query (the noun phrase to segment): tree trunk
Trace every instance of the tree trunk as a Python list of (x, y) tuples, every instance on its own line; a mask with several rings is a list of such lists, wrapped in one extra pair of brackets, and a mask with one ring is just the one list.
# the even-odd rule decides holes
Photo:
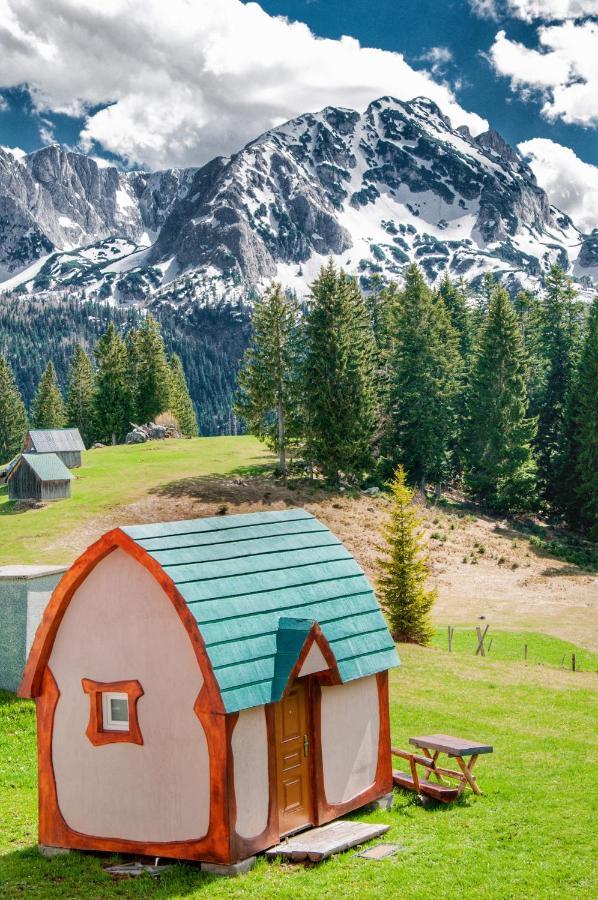
[(279, 466), (282, 476), (286, 478), (287, 471), (286, 466), (286, 448), (285, 421), (284, 410), (281, 402), (279, 401), (277, 406), (278, 426), (279, 463)]

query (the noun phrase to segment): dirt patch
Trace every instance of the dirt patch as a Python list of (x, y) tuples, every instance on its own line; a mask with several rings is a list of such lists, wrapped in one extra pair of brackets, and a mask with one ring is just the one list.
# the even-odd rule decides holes
[[(426, 506), (422, 511), (432, 564), (432, 578), (438, 589), (439, 598), (434, 610), (434, 618), (438, 624), (472, 624), (482, 616), (495, 627), (541, 631), (598, 651), (598, 579), (569, 564), (538, 554), (522, 536), (510, 528), (507, 522), (491, 517), (479, 518), (465, 512), (450, 512)], [(179, 480), (152, 490), (142, 499), (95, 520), (92, 525), (73, 534), (70, 542), (75, 556), (107, 530), (119, 525), (144, 523), (302, 506), (323, 521), (349, 548), (371, 579), (375, 581), (380, 543), (380, 527), (387, 513), (388, 501), (384, 495), (351, 497), (341, 493), (331, 493), (306, 481), (288, 485), (268, 477), (234, 477), (203, 476)]]

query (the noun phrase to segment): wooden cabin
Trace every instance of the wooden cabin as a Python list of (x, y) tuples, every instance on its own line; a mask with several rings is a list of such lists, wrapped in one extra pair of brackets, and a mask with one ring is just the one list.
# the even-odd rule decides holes
[(56, 454), (46, 453), (42, 454), (28, 453), (22, 455), (7, 476), (8, 494), (10, 500), (32, 500), (49, 501), (65, 499), (71, 497), (71, 482), (75, 478)]
[(42, 430), (36, 429), (30, 430), (26, 435), (23, 452), (28, 453), (46, 454), (50, 453), (58, 456), (67, 468), (73, 468), (80, 467), (82, 463), (81, 453), (86, 449), (78, 429), (73, 427), (64, 429), (46, 429)]
[(241, 861), (278, 843), (282, 835), (327, 822), (386, 795), (392, 790), (387, 671), (399, 663), (396, 650), (370, 584), (349, 551), (323, 524), (303, 509), (290, 510), (118, 528), (107, 533), (75, 562), (56, 587), (34, 641), (18, 694), (37, 699), (40, 843), (47, 846), (137, 853), (225, 864)]

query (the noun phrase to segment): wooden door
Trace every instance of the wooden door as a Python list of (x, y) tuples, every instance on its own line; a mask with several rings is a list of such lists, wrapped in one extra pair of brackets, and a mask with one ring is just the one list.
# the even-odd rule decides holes
[(313, 823), (313, 809), (310, 758), (311, 749), (310, 744), (308, 697), (305, 682), (297, 681), (287, 695), (275, 706), (275, 727), (278, 801), (279, 813), (279, 832), (281, 836)]

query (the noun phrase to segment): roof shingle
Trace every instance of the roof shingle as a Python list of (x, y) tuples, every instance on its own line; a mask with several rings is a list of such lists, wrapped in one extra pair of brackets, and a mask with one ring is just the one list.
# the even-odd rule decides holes
[(177, 586), (202, 633), (227, 713), (278, 700), (279, 689), (294, 652), (297, 656), (313, 623), (317, 621), (335, 656), (342, 682), (376, 673), (398, 665), (397, 653), (371, 586), (360, 567), (339, 539), (306, 510), (296, 509), (150, 525), (132, 526), (122, 529), (160, 564)]

